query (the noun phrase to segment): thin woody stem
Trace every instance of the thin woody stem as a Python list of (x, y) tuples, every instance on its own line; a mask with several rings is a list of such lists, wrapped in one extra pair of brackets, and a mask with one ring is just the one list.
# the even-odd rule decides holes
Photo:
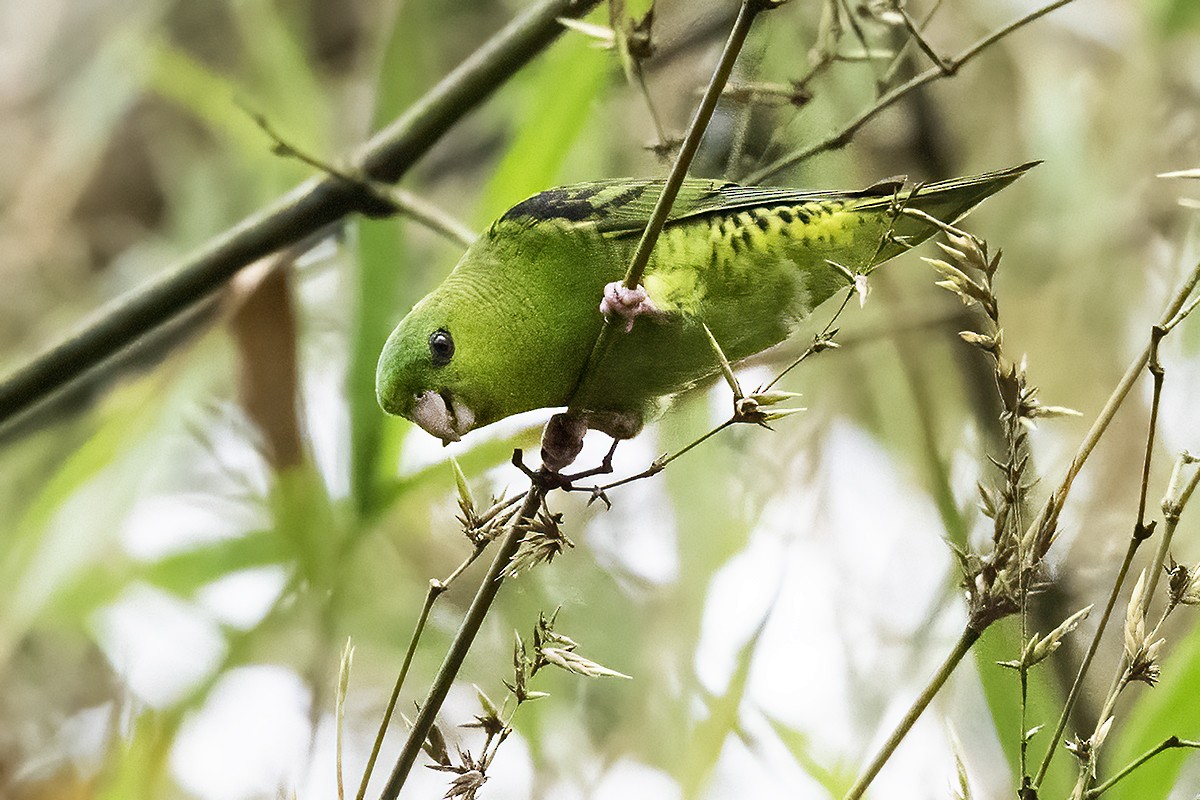
[(792, 362), (772, 378), (760, 391), (769, 391), (782, 379), (806, 360), (813, 355), (829, 348), (838, 346), (831, 341), (831, 329), (847, 306), (851, 297), (856, 293), (852, 286), (837, 310), (830, 320), (809, 346)]
[(494, 558), (444, 658), (441, 666), (418, 713), (381, 796), (381, 800), (396, 800), (426, 740), (443, 703), (503, 582), (503, 576), (524, 535), (524, 523), (535, 515), (542, 503), (544, 492), (537, 484), (531, 486), (518, 513), (501, 538)]
[[(770, 7), (768, 0), (743, 0), (719, 62), (692, 119), (682, 144), (623, 278), (623, 285), (630, 290), (636, 288), (641, 281), (654, 248), (700, 144), (752, 24), (758, 13)], [(581, 373), (572, 397), (578, 396), (608, 350), (613, 332), (612, 324), (606, 319), (602, 327)]]
[(903, 739), (978, 639), (982, 632), (967, 626), (953, 648), (932, 678), (915, 700), (889, 737), (845, 796), (843, 800), (859, 800), (882, 768), (891, 757)]
[[(905, 57), (910, 47), (917, 38), (912, 36), (901, 45), (884, 75), (883, 82), (886, 84), (891, 82), (905, 61)], [(936, 0), (926, 13), (924, 18), (914, 26), (919, 31), (925, 28), (940, 9), (944, 0)], [(905, 11), (906, 25), (911, 32), (915, 34), (913, 22)], [(940, 58), (936, 63), (941, 63)]]
[(1021, 17), (978, 41), (956, 56), (944, 60), (937, 66), (931, 67), (879, 97), (873, 105), (863, 111), (835, 133), (821, 141), (788, 154), (760, 169), (745, 178), (747, 183), (757, 183), (823, 152), (844, 147), (859, 129), (876, 116), (922, 86), (955, 74), (960, 68), (991, 46), (1020, 28), (1069, 3), (1074, 0), (1057, 0)]
[(729, 419), (711, 429), (678, 451), (654, 463), (651, 467), (644, 471), (596, 488), (590, 491), (604, 492), (639, 480), (651, 477), (662, 471), (671, 463), (735, 423), (735, 419)]
[[(1050, 498), (1027, 530), (1025, 537), (1031, 537), (1044, 528), (1052, 529), (1075, 477), (1092, 451), (1143, 370), (1150, 365), (1162, 336), (1158, 331), (1168, 329), (1167, 325), (1177, 318), (1200, 281), (1200, 263), (1198, 263), (1169, 302), (1161, 318), (1163, 322), (1153, 329), (1151, 340), (1129, 366), (1084, 440), (1059, 488)], [(1034, 781), (1035, 788), (1041, 784), (1056, 753), (1070, 714), (1080, 694), (1084, 679), (1090, 667), (1129, 569), (1136, 550), (1148, 535), (1144, 522), (1144, 507), (1140, 502), (1139, 519), (1115, 583), (1086, 655), (1080, 666)], [(1150, 436), (1155, 432), (1151, 426)], [(1147, 457), (1151, 451), (1148, 444)]]
[(1128, 575), (1133, 559), (1141, 540), (1131, 538), (1121, 565), (1094, 634), (1078, 670), (1038, 771), (1033, 780), (1033, 787), (1040, 786), (1057, 749), (1071, 712), (1081, 692), (1085, 677), (1091, 665), (1120, 594), (1121, 589)]
[[(438, 599), (479, 557), (491, 542), (490, 538), (479, 541), (469, 556), (465, 559), (444, 579), (431, 579), (422, 610), (410, 638), (406, 654), (381, 721), (360, 784), (355, 800), (363, 800), (380, 751), (413, 659), (431, 610)], [(497, 503), (475, 522), (478, 526), (484, 525), (525, 497), (527, 493), (523, 493)]]
[(760, 0), (743, 0), (741, 7), (716, 69), (700, 102), (660, 195), (639, 241), (638, 246), (623, 279), (626, 288), (633, 289), (639, 284), (652, 252), (708, 126), (722, 92), (757, 14), (766, 7)]
[(468, 247), (477, 239), (477, 234), (448, 212), (416, 194), (395, 186), (370, 180), (366, 175), (356, 174), (326, 162), (286, 140), (276, 129), (266, 116), (260, 113), (251, 113), (252, 119), (274, 143), (274, 152), (282, 157), (293, 158), (330, 176), (350, 184), (357, 184), (374, 196), (380, 209), (387, 213), (404, 215), (450, 241), (463, 247)]
[(370, 779), (372, 775), (387, 731), (422, 634), (432, 608), (436, 600), (445, 589), (445, 585), (441, 581), (431, 580), (424, 603), (413, 632), (403, 662), (380, 724), (356, 794), (356, 800), (364, 800)]
[(1182, 740), (1175, 736), (1171, 736), (1155, 747), (1144, 753), (1108, 780), (1085, 792), (1083, 797), (1089, 800), (1100, 796), (1138, 768), (1161, 753), (1169, 749), (1182, 748), (1200, 749), (1200, 741)]
[(1143, 615), (1147, 611), (1150, 600), (1153, 595), (1167, 558), (1182, 512), (1200, 482), (1200, 469), (1197, 469), (1191, 476), (1178, 497), (1164, 498), (1164, 513), (1165, 519), (1164, 532), (1149, 569), (1146, 591), (1143, 602)]

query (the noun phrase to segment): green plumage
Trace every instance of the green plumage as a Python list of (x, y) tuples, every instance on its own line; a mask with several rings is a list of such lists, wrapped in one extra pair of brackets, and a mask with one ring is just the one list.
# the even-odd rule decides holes
[[(1030, 169), (1029, 164), (1002, 171), (926, 185), (914, 194), (893, 181), (854, 192), (805, 191), (692, 180), (684, 184), (646, 270), (643, 284), (660, 314), (638, 320), (630, 333), (615, 332), (613, 344), (581, 391), (572, 397), (603, 322), (599, 306), (606, 284), (621, 280), (663, 184), (659, 181), (627, 180), (580, 184), (548, 190), (513, 207), (471, 246), (445, 282), (415, 306), (389, 338), (378, 366), (377, 395), (384, 410), (411, 418), (444, 440), (528, 409), (568, 406), (596, 426), (622, 437), (634, 434), (660, 397), (677, 393), (716, 371), (718, 365), (700, 323), (707, 325), (733, 362), (782, 342), (798, 321), (848, 283), (845, 273), (827, 262), (835, 261), (853, 273), (865, 273), (937, 232), (938, 226), (913, 211), (950, 223)], [(444, 407), (445, 423), (431, 410)], [(454, 352), (444, 359), (447, 336)]]

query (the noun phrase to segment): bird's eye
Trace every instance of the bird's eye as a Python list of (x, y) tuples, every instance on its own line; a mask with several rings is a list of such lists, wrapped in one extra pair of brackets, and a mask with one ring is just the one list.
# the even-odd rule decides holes
[(455, 347), (451, 334), (446, 329), (439, 329), (429, 336), (429, 343), (432, 361), (435, 366), (442, 366), (448, 364), (454, 355)]

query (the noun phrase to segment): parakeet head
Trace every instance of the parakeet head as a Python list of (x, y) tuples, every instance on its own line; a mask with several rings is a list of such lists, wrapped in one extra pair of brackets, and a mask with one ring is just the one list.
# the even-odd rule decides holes
[(449, 277), (404, 317), (384, 345), (376, 373), (376, 396), (386, 412), (407, 418), (445, 442), (459, 440), (465, 433), (521, 411), (564, 404), (579, 371), (580, 341), (594, 335), (600, 318), (589, 294), (578, 292), (580, 303), (560, 300), (546, 278), (562, 271), (549, 266), (545, 271), (537, 264), (550, 261), (547, 251), (536, 245), (538, 237), (523, 236), (517, 253), (502, 232), (489, 231), (468, 251)]
[(377, 370), (376, 393), (381, 407), (389, 413), (405, 417), (445, 442), (456, 441), (475, 426), (479, 416), (480, 397), (473, 389), (471, 375), (481, 373), (477, 355), (482, 346), (475, 334), (477, 327), (451, 304), (439, 301), (439, 293), (435, 292), (423, 300), (405, 317), (386, 342)]

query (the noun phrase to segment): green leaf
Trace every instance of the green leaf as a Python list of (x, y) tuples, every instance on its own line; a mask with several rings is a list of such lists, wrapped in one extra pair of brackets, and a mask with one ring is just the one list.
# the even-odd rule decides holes
[(685, 799), (700, 797), (716, 764), (728, 736), (740, 730), (740, 708), (746, 693), (754, 657), (774, 605), (773, 600), (752, 634), (736, 655), (734, 671), (723, 694), (707, 699), (708, 716), (696, 725), (690, 734), (677, 776)]
[(553, 47), (543, 58), (531, 66), (529, 75), (519, 82), (527, 91), (525, 103), (517, 105), (512, 124), (518, 126), (517, 134), (494, 172), (481, 206), (480, 223), (489, 223), (516, 202), (559, 182), (563, 165), (573, 146), (587, 128), (592, 109), (615, 65), (612, 54), (593, 47), (585, 36), (567, 36)]
[(852, 785), (856, 775), (843, 764), (837, 763), (831, 767), (822, 764), (812, 753), (812, 743), (807, 736), (785, 725), (768, 714), (767, 719), (782, 743), (786, 746), (800, 768), (826, 791), (832, 800), (843, 797)]

